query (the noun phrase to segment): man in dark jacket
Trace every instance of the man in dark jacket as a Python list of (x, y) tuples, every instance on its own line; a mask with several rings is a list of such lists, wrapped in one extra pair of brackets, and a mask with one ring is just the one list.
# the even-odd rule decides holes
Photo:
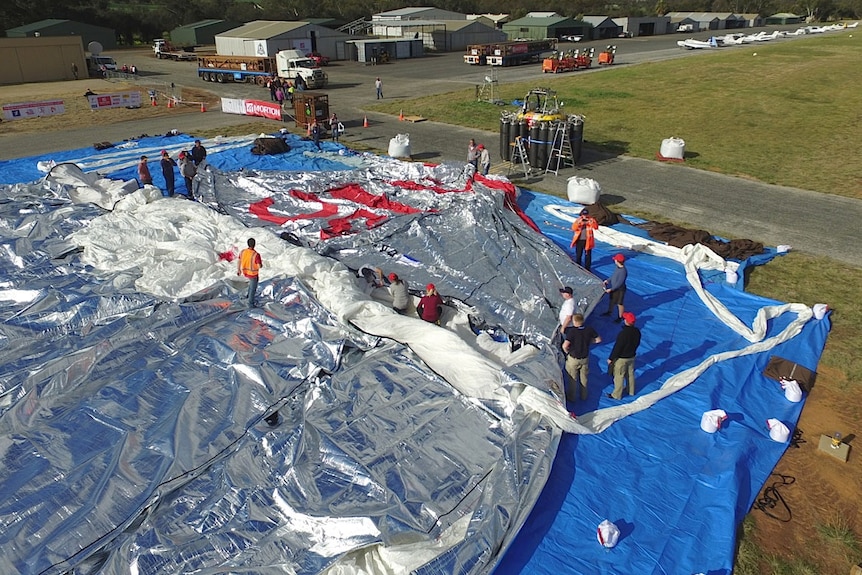
[(194, 146), (190, 151), (190, 155), (195, 167), (199, 167), (205, 159), (207, 155), (207, 152), (205, 148), (202, 144), (200, 140), (196, 140)]
[(608, 310), (600, 315), (607, 316), (611, 315), (613, 308), (616, 307), (619, 315), (614, 319), (615, 324), (623, 321), (624, 309), (624, 302), (627, 289), (626, 285), (627, 277), (627, 270), (624, 262), (626, 259), (623, 254), (617, 253), (612, 258), (614, 262), (615, 266), (614, 272), (609, 279), (603, 281), (604, 290), (609, 296), (609, 301)]
[(166, 149), (161, 152), (161, 159), (160, 164), (165, 182), (165, 187), (162, 192), (164, 197), (171, 197), (174, 195), (175, 185), (175, 179), (174, 168), (177, 164), (169, 155)]
[(628, 379), (628, 395), (635, 395), (635, 386), (634, 363), (637, 349), (641, 339), (641, 331), (634, 325), (636, 318), (632, 312), (624, 312), (623, 317), (624, 325), (617, 338), (608, 360), (609, 370), (613, 375), (614, 381), (614, 392), (607, 397), (618, 400), (622, 399), (624, 380)]

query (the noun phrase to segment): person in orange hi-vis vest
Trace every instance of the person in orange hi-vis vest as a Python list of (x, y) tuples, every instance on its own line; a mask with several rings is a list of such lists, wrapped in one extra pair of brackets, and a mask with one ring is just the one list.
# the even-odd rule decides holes
[(248, 307), (255, 307), (255, 297), (259, 279), (259, 271), (263, 266), (260, 254), (254, 249), (256, 244), (254, 238), (249, 238), (247, 242), (248, 247), (241, 252), (238, 262), (237, 275), (244, 275), (249, 281), (247, 296)]
[[(573, 234), (570, 246), (576, 249), (575, 260), (578, 265), (582, 265), (588, 271), (591, 269), (591, 253), (595, 244), (594, 235), (594, 231), (598, 229), (598, 223), (596, 219), (589, 215), (588, 209), (584, 208), (572, 225)], [(585, 259), (582, 264), (582, 257)]]

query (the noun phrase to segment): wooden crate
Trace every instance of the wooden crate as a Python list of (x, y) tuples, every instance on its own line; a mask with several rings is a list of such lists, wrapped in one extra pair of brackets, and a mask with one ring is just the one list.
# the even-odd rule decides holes
[(294, 91), (294, 107), (295, 123), (297, 127), (307, 128), (312, 121), (316, 119), (319, 125), (324, 126), (329, 117), (329, 110), (328, 95), (323, 93), (312, 91)]

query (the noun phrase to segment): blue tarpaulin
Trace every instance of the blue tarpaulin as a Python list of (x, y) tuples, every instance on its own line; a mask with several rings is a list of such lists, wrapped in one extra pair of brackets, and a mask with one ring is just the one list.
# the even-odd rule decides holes
[[(549, 480), (530, 516), (495, 568), (496, 574), (692, 574), (729, 575), (733, 567), (736, 531), (788, 444), (771, 441), (765, 420), (776, 417), (793, 431), (804, 403), (789, 403), (778, 382), (762, 375), (771, 356), (781, 356), (815, 371), (830, 328), (829, 318), (805, 322), (799, 335), (763, 351), (714, 362), (689, 385), (646, 409), (622, 418), (600, 433), (563, 436)], [(691, 287), (681, 263), (631, 248), (599, 243), (594, 251), (592, 272), (604, 279), (613, 271), (612, 255), (624, 253), (629, 275), (625, 308), (635, 314), (643, 337), (636, 361), (637, 397), (623, 397), (623, 405), (660, 388), (669, 378), (722, 353), (744, 349), (752, 343), (718, 319)], [(140, 154), (156, 159), (163, 148), (175, 154), (192, 146), (193, 136), (149, 137), (100, 151), (90, 148), (0, 162), (0, 184), (34, 181), (44, 175), (37, 164), (71, 162), (113, 178), (133, 179)], [(222, 170), (298, 170), (321, 171), (350, 169), (349, 153), (336, 143), (323, 143), (324, 150), (344, 157), (318, 157), (314, 143), (288, 135), (290, 154), (258, 157), (249, 153), (254, 137), (208, 141), (208, 162)], [(603, 338), (591, 351), (589, 399), (567, 406), (579, 417), (621, 403), (607, 397), (613, 386), (605, 363), (620, 326), (602, 315), (607, 303), (604, 299), (587, 320)], [(737, 285), (725, 284), (723, 272), (701, 272), (705, 290), (728, 308), (743, 324), (751, 326), (762, 308), (782, 304), (740, 290), (743, 272)], [(576, 209), (568, 200), (522, 190), (518, 204), (548, 238), (568, 250), (568, 221), (555, 216), (548, 206)], [(610, 550), (600, 546), (596, 536), (597, 525), (607, 518), (620, 528), (620, 543)], [(723, 408), (729, 417), (718, 433), (708, 434), (699, 427), (703, 412)], [(796, 318), (787, 312), (767, 322), (766, 340), (780, 333)], [(777, 253), (772, 247), (763, 255), (741, 263), (740, 268), (767, 263)], [(635, 236), (644, 232), (622, 223), (617, 230)], [(151, 168), (157, 186), (161, 179), (156, 163)]]

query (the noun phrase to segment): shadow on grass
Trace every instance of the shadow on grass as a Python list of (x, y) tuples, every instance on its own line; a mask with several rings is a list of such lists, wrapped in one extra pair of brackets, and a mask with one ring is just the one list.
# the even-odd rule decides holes
[(601, 202), (603, 205), (610, 206), (620, 204), (626, 201), (624, 197), (612, 194), (608, 194), (602, 193), (601, 198)]
[(442, 157), (439, 152), (430, 151), (428, 152), (423, 152), (415, 154), (411, 154), (411, 158), (414, 160), (425, 160)]
[(588, 145), (603, 154), (615, 156), (627, 154), (630, 150), (630, 142), (626, 142), (617, 140), (610, 140), (598, 141), (590, 140)]
[(329, 83), (326, 88), (327, 90), (343, 88), (352, 88), (362, 85), (359, 83)]

